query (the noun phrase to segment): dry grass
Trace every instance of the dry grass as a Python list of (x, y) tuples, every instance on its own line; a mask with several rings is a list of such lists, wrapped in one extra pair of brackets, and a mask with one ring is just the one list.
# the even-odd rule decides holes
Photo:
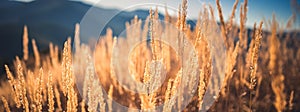
[[(216, 0), (221, 26), (217, 25), (213, 5), (205, 6), (200, 13), (195, 29), (191, 30), (190, 26), (186, 23), (187, 11), (187, 0), (183, 0), (182, 5), (179, 6), (178, 17), (169, 16), (166, 8), (166, 16), (164, 25), (158, 21), (158, 10), (150, 11), (149, 17), (145, 20), (145, 24), (137, 17), (126, 24), (126, 38), (114, 37), (112, 29), (107, 29), (106, 35), (100, 37), (94, 51), (87, 45), (80, 43), (79, 30), (79, 23), (75, 27), (75, 52), (71, 48), (71, 39), (66, 40), (63, 50), (59, 51), (58, 47), (50, 43), (49, 48), (49, 54), (41, 58), (35, 40), (31, 40), (34, 53), (34, 67), (30, 64), (28, 48), (28, 39), (27, 26), (24, 27), (23, 44), (23, 59), (16, 58), (13, 66), (5, 66), (7, 80), (0, 89), (1, 100), (0, 111), (50, 111), (67, 111), (71, 112), (78, 111), (110, 111), (123, 111), (115, 102), (131, 109), (140, 109), (144, 111), (161, 111), (168, 112), (177, 110), (192, 111), (201, 111), (205, 110), (216, 111), (299, 111), (299, 95), (300, 90), (298, 81), (299, 77), (300, 47), (299, 33), (284, 33), (283, 28), (291, 29), (296, 19), (294, 14), (284, 27), (280, 27), (274, 15), (272, 22), (260, 22), (258, 25), (254, 24), (253, 31), (248, 32), (246, 26), (248, 1), (246, 0), (240, 6), (240, 21), (235, 21), (237, 17), (235, 15), (239, 0), (234, 3), (229, 20), (225, 21), (219, 0)], [(225, 73), (214, 75), (219, 65), (214, 65), (214, 51), (209, 48), (215, 47), (210, 37), (222, 36), (218, 39), (223, 39), (227, 51), (224, 60), (226, 65), (221, 67), (225, 69)], [(177, 41), (173, 47), (159, 41), (163, 38), (169, 41)], [(151, 42), (143, 42), (133, 49), (129, 49), (139, 40), (146, 40), (150, 37)], [(212, 106), (206, 105), (205, 94), (209, 98), (215, 100)], [(132, 76), (117, 75), (127, 72), (128, 68)], [(186, 106), (184, 100), (191, 95), (191, 99)], [(141, 90), (143, 93), (133, 93), (133, 88)], [(196, 53), (187, 53), (189, 49), (195, 49)], [(131, 51), (128, 57), (119, 55)], [(143, 84), (141, 88), (133, 81)], [(191, 48), (186, 45), (186, 41), (191, 43)], [(126, 77), (132, 77), (134, 81), (130, 80)], [(221, 28), (221, 35), (217, 32)], [(123, 64), (129, 62), (128, 67)], [(267, 26), (264, 32), (263, 25)], [(119, 81), (124, 81), (124, 86)], [(162, 75), (166, 74), (165, 80)], [(221, 88), (217, 87), (222, 83)], [(182, 57), (190, 57), (185, 59)], [(224, 77), (224, 81), (220, 80)]]

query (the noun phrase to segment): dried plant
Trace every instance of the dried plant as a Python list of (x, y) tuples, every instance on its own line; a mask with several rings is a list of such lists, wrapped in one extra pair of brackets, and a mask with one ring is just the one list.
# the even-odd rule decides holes
[(10, 112), (10, 108), (7, 101), (5, 97), (1, 96), (1, 101), (3, 102), (3, 106), (4, 106), (6, 112)]
[[(299, 111), (298, 95), (299, 91), (297, 82), (299, 69), (300, 52), (299, 47), (299, 31), (293, 29), (296, 22), (296, 17), (294, 13), (283, 27), (277, 20), (274, 14), (272, 21), (264, 21), (265, 28), (262, 23), (254, 24), (253, 30), (248, 30), (246, 26), (247, 18), (252, 15), (247, 15), (248, 9), (248, 0), (244, 0), (242, 4), (239, 0), (234, 1), (231, 13), (227, 20), (223, 15), (223, 11), (220, 0), (216, 0), (216, 7), (220, 20), (220, 26), (215, 16), (214, 6), (204, 4), (194, 29), (188, 23), (187, 16), (187, 0), (183, 0), (179, 7), (177, 16), (170, 15), (166, 5), (164, 21), (160, 21), (158, 9), (150, 10), (149, 15), (144, 21), (136, 16), (130, 21), (126, 23), (126, 37), (113, 37), (113, 30), (108, 28), (105, 35), (101, 36), (94, 49), (80, 41), (80, 26), (76, 24), (74, 33), (74, 42), (75, 48), (73, 53), (71, 46), (71, 36), (66, 41), (61, 51), (57, 45), (49, 43), (49, 55), (39, 52), (36, 41), (32, 38), (34, 61), (28, 50), (28, 28), (24, 25), (23, 38), (23, 58), (16, 57), (12, 67), (8, 64), (4, 66), (8, 81), (1, 83), (0, 92), (2, 103), (0, 111), (57, 111), (67, 111), (71, 112), (80, 111), (110, 111), (120, 111), (116, 102), (131, 109), (140, 109), (144, 111), (160, 111), (167, 112), (179, 110), (186, 111), (276, 111)], [(214, 56), (220, 49), (214, 45), (223, 44), (213, 40), (213, 36), (224, 41), (226, 52), (226, 57)], [(144, 85), (141, 89), (144, 93), (135, 93), (127, 89), (137, 90), (135, 82), (126, 78), (130, 76), (137, 82)], [(216, 100), (210, 108), (206, 103), (207, 99)], [(162, 39), (177, 43), (173, 46), (163, 43)], [(216, 57), (224, 60), (225, 65), (218, 65)], [(130, 52), (128, 58), (119, 56), (126, 51)], [(133, 44), (139, 40), (149, 40), (142, 42), (132, 48)], [(191, 97), (187, 105), (183, 105), (190, 95)], [(117, 74), (124, 74), (128, 70), (131, 76), (122, 75)], [(120, 84), (119, 80), (124, 81), (126, 87)], [(190, 53), (189, 49), (194, 49), (195, 53)], [(128, 60), (128, 66), (122, 62)], [(237, 9), (240, 14), (236, 16)], [(114, 60), (120, 58), (120, 62)], [(191, 43), (191, 48), (187, 44)]]
[(28, 60), (28, 52), (29, 54), (28, 49), (28, 31), (27, 26), (24, 26), (23, 37), (23, 58), (25, 61)]
[(53, 112), (54, 110), (54, 102), (55, 104), (54, 97), (53, 82), (52, 73), (50, 72), (48, 72), (48, 80), (47, 85), (48, 89), (47, 87), (48, 99), (48, 107), (49, 105), (48, 110), (49, 112)]
[(34, 53), (35, 61), (35, 67), (39, 68), (40, 64), (40, 55), (38, 49), (38, 48), (34, 39), (32, 39), (32, 45)]

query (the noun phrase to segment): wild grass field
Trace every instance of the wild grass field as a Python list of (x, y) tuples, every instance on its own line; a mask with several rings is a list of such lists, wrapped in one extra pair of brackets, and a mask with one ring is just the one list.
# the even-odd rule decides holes
[[(49, 44), (49, 53), (41, 54), (34, 40), (28, 40), (28, 28), (24, 26), (23, 43), (23, 55), (15, 57), (13, 65), (5, 65), (6, 77), (1, 83), (0, 92), (1, 99), (0, 104), (0, 111), (12, 112), (17, 111), (50, 111), (66, 111), (71, 112), (80, 111), (84, 112), (105, 111), (113, 112), (118, 111), (161, 111), (165, 112), (176, 111), (223, 111), (272, 112), (276, 111), (281, 112), (286, 111), (291, 112), (300, 111), (299, 105), (300, 81), (300, 45), (299, 30), (292, 29), (296, 19), (296, 14), (291, 15), (290, 19), (286, 20), (286, 24), (279, 24), (274, 14), (272, 20), (257, 21), (250, 31), (246, 26), (248, 6), (248, 0), (246, 0), (238, 7), (238, 0), (233, 5), (229, 21), (225, 21), (220, 1), (216, 0), (217, 6), (205, 5), (199, 15), (195, 28), (191, 29), (190, 25), (186, 23), (187, 11), (187, 0), (183, 0), (179, 7), (177, 16), (170, 16), (166, 7), (164, 20), (159, 20), (157, 9), (150, 9), (148, 19), (142, 20), (137, 17), (126, 23), (126, 32), (125, 37), (114, 37), (112, 29), (107, 29), (106, 35), (100, 37), (95, 47), (80, 42), (80, 24), (75, 25), (75, 35), (73, 39), (69, 38), (65, 41), (63, 49), (59, 49), (56, 45)], [(28, 46), (33, 48), (33, 57), (28, 50)], [(215, 12), (219, 15), (219, 22), (216, 21)], [(235, 12), (239, 7), (239, 13)], [(27, 45), (31, 42), (32, 46)]]

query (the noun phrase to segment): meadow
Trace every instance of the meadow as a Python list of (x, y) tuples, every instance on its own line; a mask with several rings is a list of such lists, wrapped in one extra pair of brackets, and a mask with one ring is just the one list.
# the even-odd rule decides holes
[[(225, 22), (220, 1), (216, 0), (216, 7), (209, 5), (204, 5), (194, 29), (187, 23), (187, 0), (183, 0), (179, 7), (177, 16), (170, 16), (166, 7), (164, 20), (159, 20), (157, 9), (150, 9), (148, 19), (142, 20), (137, 17), (126, 23), (126, 32), (125, 37), (113, 37), (113, 29), (106, 29), (106, 35), (100, 36), (96, 46), (91, 46), (80, 42), (80, 25), (76, 23), (73, 40), (69, 37), (65, 42), (62, 50), (50, 42), (49, 53), (41, 54), (34, 39), (28, 40), (28, 28), (24, 26), (23, 43), (23, 56), (16, 56), (12, 66), (5, 65), (6, 79), (1, 82), (0, 93), (1, 98), (0, 105), (0, 111), (28, 111), (62, 111), (73, 112), (78, 111), (85, 112), (106, 111), (110, 112), (121, 111), (161, 111), (165, 112), (176, 111), (245, 111), (249, 112), (256, 111), (276, 111), (280, 112), (287, 111), (299, 111), (300, 75), (300, 45), (299, 30), (292, 30), (296, 19), (295, 13), (285, 24), (279, 24), (274, 14), (272, 20), (264, 20), (256, 22), (250, 30), (246, 27), (248, 6), (248, 0), (246, 0), (238, 7), (238, 0), (233, 4), (232, 11), (228, 21)], [(33, 54), (28, 51), (28, 42), (32, 42)], [(218, 17), (214, 17), (216, 12)], [(239, 9), (239, 13), (235, 10)]]

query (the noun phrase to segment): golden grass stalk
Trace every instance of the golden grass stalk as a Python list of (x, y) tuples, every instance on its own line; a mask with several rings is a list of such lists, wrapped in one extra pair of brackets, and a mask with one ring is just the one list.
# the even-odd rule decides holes
[(248, 0), (245, 0), (244, 3), (243, 9), (244, 7), (243, 11), (244, 11), (243, 15), (244, 14), (245, 23), (247, 19), (248, 5)]
[(26, 86), (28, 87), (28, 91), (29, 99), (31, 100), (30, 105), (30, 109), (35, 111), (36, 109), (35, 101), (36, 97), (36, 96), (35, 92), (36, 94), (37, 84), (37, 80), (35, 79), (38, 79), (34, 77), (36, 77), (34, 73), (29, 70), (28, 69), (26, 76), (27, 84)]
[(67, 97), (68, 98), (67, 103), (67, 112), (76, 112), (77, 110), (78, 103), (77, 94), (75, 91), (75, 88), (74, 90), (73, 85), (71, 89), (69, 89), (69, 90), (67, 94), (68, 94)]
[(165, 101), (163, 108), (163, 112), (170, 112), (172, 108), (172, 106), (170, 104), (171, 93), (172, 85), (173, 80), (171, 79), (169, 79), (168, 82), (167, 89), (165, 93), (165, 99), (164, 103)]
[(80, 47), (80, 25), (78, 24), (76, 24), (75, 29), (74, 39), (75, 47), (76, 50), (75, 53), (79, 53)]
[(144, 95), (139, 95), (139, 96), (141, 100), (141, 110), (144, 111), (153, 111), (155, 108), (155, 102), (151, 101), (152, 98), (155, 97), (156, 94), (151, 94), (147, 95), (143, 94)]
[(58, 111), (62, 111), (62, 106), (60, 97), (60, 93), (58, 89), (58, 86), (54, 86), (54, 91), (56, 100), (57, 108), (56, 110)]
[(252, 50), (251, 62), (250, 69), (250, 80), (251, 86), (250, 84), (250, 89), (253, 89), (255, 86), (255, 80), (254, 82), (256, 75), (257, 65), (258, 55), (261, 44), (262, 32), (263, 34), (262, 29), (263, 22), (260, 22), (260, 25), (258, 31), (256, 31), (255, 38), (254, 42), (255, 40), (254, 46)]
[(72, 60), (70, 44), (71, 44), (70, 41), (71, 43), (70, 37), (64, 44), (63, 54), (62, 67), (63, 71), (62, 69), (62, 89), (65, 96), (67, 96), (67, 92), (69, 92), (72, 87), (73, 81), (71, 65)]
[(247, 62), (247, 64), (251, 64), (252, 60), (251, 61), (252, 58), (253, 50), (255, 42), (256, 35), (257, 29), (257, 25), (258, 24), (254, 23), (253, 28), (252, 36), (251, 40), (247, 54), (246, 60)]
[(271, 25), (272, 27), (271, 32), (272, 32), (271, 36), (268, 41), (270, 46), (269, 47), (269, 52), (270, 58), (268, 66), (270, 71), (271, 71), (271, 75), (274, 71), (275, 69), (276, 71), (276, 61), (278, 57), (277, 56), (278, 50), (280, 45), (279, 41), (277, 37), (277, 30), (278, 24), (275, 18), (275, 15), (273, 15), (273, 17)]
[(81, 112), (86, 112), (86, 108), (85, 107), (86, 102), (83, 98), (80, 104), (81, 108)]
[[(96, 103), (97, 103), (95, 100), (95, 96), (93, 96), (93, 83), (92, 85), (93, 81), (93, 77), (94, 79), (93, 74), (94, 76), (93, 71), (94, 69), (92, 67), (93, 64), (90, 62), (89, 62), (91, 57), (89, 55), (87, 60), (89, 61), (87, 61), (89, 64), (87, 68), (86, 69), (86, 76), (85, 80), (84, 85), (87, 89), (86, 88), (86, 93), (88, 100), (88, 111), (96, 111), (96, 107), (97, 107)], [(83, 97), (85, 97), (84, 95)], [(85, 94), (85, 91), (84, 92)]]
[[(178, 93), (177, 89), (180, 88), (181, 79), (182, 75), (182, 68), (181, 68), (176, 75), (175, 80), (169, 79), (166, 93), (164, 94), (166, 95), (165, 99), (165, 103), (163, 109), (164, 112), (169, 112), (171, 111), (173, 107), (176, 102), (176, 98), (178, 98), (178, 94), (181, 94), (179, 93)], [(178, 105), (179, 110), (181, 107), (181, 105)]]
[(9, 84), (11, 88), (11, 97), (12, 97), (14, 102), (16, 103), (16, 107), (20, 107), (21, 105), (20, 100), (19, 102), (19, 98), (18, 94), (19, 96), (18, 92), (19, 94), (17, 86), (17, 80), (15, 80), (15, 79), (10, 71), (9, 67), (6, 65), (5, 64), (5, 69), (7, 76)]
[(99, 86), (97, 90), (96, 88), (96, 93), (94, 94), (99, 94), (97, 96), (97, 100), (99, 104), (100, 111), (103, 112), (105, 111), (105, 108), (106, 104), (104, 99), (103, 96), (102, 88), (100, 87)]
[(211, 17), (213, 21), (213, 23), (216, 23), (214, 12), (213, 6), (211, 5), (209, 5), (209, 9)]
[(110, 87), (108, 93), (108, 97), (110, 100), (108, 102), (108, 111), (111, 112), (113, 111), (112, 105), (113, 97), (113, 85), (110, 85)]
[(44, 88), (43, 87), (43, 82), (44, 84), (43, 77), (44, 77), (43, 74), (43, 70), (44, 69), (40, 68), (39, 75), (37, 83), (37, 88), (36, 92), (35, 101), (37, 107), (37, 111), (42, 111), (42, 107), (43, 99), (42, 100), (43, 95), (42, 92)]
[(29, 112), (29, 105), (28, 100), (26, 94), (27, 96), (25, 84), (25, 80), (23, 72), (23, 68), (20, 60), (19, 57), (16, 57), (17, 71), (17, 75), (18, 79), (17, 84), (17, 89), (18, 89), (16, 93), (19, 99), (19, 101), (22, 105), (24, 110), (26, 111), (24, 112)]
[(24, 26), (23, 37), (23, 58), (25, 61), (28, 60), (28, 53), (29, 55), (28, 50), (28, 40), (29, 42), (28, 37), (28, 33), (27, 26)]
[(182, 16), (181, 12), (182, 13), (181, 9), (182, 11), (181, 7), (181, 3), (178, 8), (179, 9), (178, 12), (178, 16), (176, 24), (176, 26), (179, 30), (180, 29), (181, 23), (181, 14)]
[(54, 110), (54, 105), (55, 101), (54, 103), (54, 97), (53, 84), (52, 73), (50, 72), (48, 72), (48, 80), (47, 84), (48, 90), (47, 88), (48, 92), (47, 90), (48, 96), (48, 110), (49, 112), (53, 112)]
[(257, 64), (258, 56), (260, 55), (258, 55), (261, 44), (262, 35), (263, 31), (262, 33), (262, 28), (263, 22), (260, 22), (259, 30), (255, 31), (255, 37), (253, 41), (255, 41), (254, 44), (254, 45), (252, 49), (252, 50), (251, 54), (252, 52), (250, 67), (250, 87), (249, 85), (250, 93), (250, 99), (249, 104), (251, 111), (252, 109), (252, 94), (253, 90), (257, 84), (257, 78), (256, 74), (258, 67), (257, 69)]
[(247, 35), (245, 35), (245, 26), (247, 19), (247, 8), (248, 0), (243, 1), (245, 2), (240, 6), (240, 26), (239, 39), (241, 43), (241, 45), (243, 49), (246, 48), (247, 44)]
[[(92, 61), (92, 57), (89, 55), (88, 54), (87, 61), (87, 66), (85, 74), (86, 75), (85, 77), (86, 79), (84, 81), (84, 88), (86, 88), (83, 92), (85, 93), (83, 94), (87, 95), (88, 100), (87, 105), (88, 103), (88, 111), (92, 112), (97, 111), (105, 112), (105, 104), (106, 106), (103, 96), (102, 87), (101, 87), (99, 82), (96, 78), (95, 74), (95, 70), (94, 65)], [(101, 110), (96, 110), (99, 108)], [(85, 98), (87, 96), (84, 96), (84, 97)]]
[(167, 23), (170, 23), (170, 15), (169, 15), (167, 6), (165, 4), (165, 17), (164, 21)]
[(233, 74), (237, 71), (233, 69), (235, 68), (234, 67), (236, 64), (237, 57), (239, 53), (240, 47), (239, 48), (240, 43), (239, 40), (236, 44), (235, 48), (233, 50), (231, 49), (228, 51), (232, 53), (231, 54), (230, 57), (226, 57), (228, 58), (226, 62), (228, 62), (228, 66), (227, 64), (228, 67), (226, 69), (226, 75), (223, 82), (221, 89), (221, 95), (226, 96), (226, 88), (228, 88), (229, 78), (230, 80), (233, 76)]
[(289, 105), (289, 110), (292, 111), (293, 107), (294, 93), (294, 92), (293, 90), (290, 94)]
[(275, 102), (273, 103), (278, 112), (283, 112), (285, 110), (286, 102), (286, 97), (284, 93), (284, 76), (282, 75), (276, 75), (273, 79), (271, 84), (273, 91), (275, 95)]
[(146, 64), (143, 81), (145, 83), (145, 87), (144, 88), (146, 92), (146, 95), (141, 95), (140, 97), (142, 101), (142, 103), (141, 105), (143, 110), (150, 109), (154, 109), (154, 106), (155, 108), (157, 98), (156, 97), (157, 93), (155, 91), (156, 88), (160, 86), (159, 83), (159, 82), (161, 79), (160, 74), (161, 76), (162, 70), (163, 72), (162, 65), (159, 63), (162, 63), (162, 60), (153, 60), (151, 61), (146, 63)]
[(186, 24), (187, 10), (187, 0), (182, 0), (182, 10), (181, 14), (183, 15), (180, 15), (181, 17), (180, 23), (181, 21), (180, 25), (181, 25), (180, 29), (181, 31), (185, 31), (186, 30), (185, 27), (186, 29)]
[(1, 101), (3, 102), (3, 106), (4, 106), (6, 112), (11, 112), (10, 109), (10, 108), (6, 99), (4, 98), (6, 97), (1, 96)]
[(182, 75), (182, 71), (183, 73), (182, 69), (183, 68), (181, 68), (176, 75), (176, 77), (173, 83), (173, 85), (171, 91), (171, 96), (174, 96), (177, 92), (177, 88), (180, 88), (180, 86)]
[(74, 78), (72, 68), (72, 63), (71, 46), (71, 40), (72, 39), (68, 38), (64, 45), (63, 58), (62, 65), (63, 69), (62, 76), (62, 80), (64, 81), (62, 87), (63, 85), (63, 92), (66, 97), (67, 95), (67, 112), (72, 112), (77, 111), (78, 102), (77, 95), (77, 94), (74, 88)]
[(36, 42), (33, 38), (32, 41), (32, 45), (34, 53), (35, 61), (35, 67), (39, 68), (40, 64), (40, 55), (37, 47)]
[(292, 28), (294, 24), (296, 21), (297, 16), (296, 15), (294, 12), (291, 17), (289, 19), (286, 25), (286, 27), (287, 29)]
[(203, 100), (206, 89), (206, 85), (205, 80), (204, 69), (202, 72), (201, 70), (200, 77), (199, 83), (200, 82), (198, 86), (198, 100), (199, 102), (198, 107), (200, 111), (202, 108)]
[(91, 69), (92, 71), (91, 65), (93, 64), (89, 61), (91, 61), (89, 54), (85, 54), (87, 55), (86, 64), (87, 66), (85, 70), (85, 73), (83, 85), (83, 94), (82, 98), (81, 107), (82, 112), (85, 112), (86, 109), (85, 106), (88, 101), (89, 101), (91, 100), (86, 100), (88, 97), (88, 92), (90, 91), (91, 87), (90, 81), (91, 81), (90, 77), (90, 73), (92, 73)]
[(184, 36), (183, 32), (184, 33), (186, 29), (186, 24), (187, 8), (187, 0), (182, 0), (182, 4), (180, 5), (179, 6), (178, 16), (177, 23), (176, 25), (179, 30), (180, 30), (177, 35), (177, 40), (178, 46), (179, 56), (183, 56), (184, 48)]
[(223, 15), (221, 4), (220, 5), (220, 0), (216, 0), (217, 7), (219, 15), (221, 26), (222, 36), (224, 40), (224, 41), (226, 45), (227, 38), (227, 34), (226, 27)]
[(236, 0), (233, 6), (232, 11), (230, 17), (229, 22), (227, 26), (227, 31), (230, 31), (232, 27), (235, 16), (236, 11), (239, 1), (240, 0)]
[[(153, 30), (155, 30), (154, 27), (154, 16), (153, 18), (154, 15), (152, 10), (150, 9), (149, 13), (151, 14), (149, 15), (150, 21), (150, 26), (148, 27), (150, 27), (149, 31), (150, 29), (149, 33), (151, 40), (151, 49), (153, 61), (154, 60), (158, 59), (157, 58), (156, 54), (158, 53), (154, 50), (156, 50), (155, 46), (156, 47), (154, 36), (155, 31)], [(146, 78), (147, 78), (147, 76), (145, 77), (145, 76), (144, 74), (144, 78)], [(143, 79), (146, 80), (148, 79)], [(144, 82), (146, 82), (145, 80)]]

